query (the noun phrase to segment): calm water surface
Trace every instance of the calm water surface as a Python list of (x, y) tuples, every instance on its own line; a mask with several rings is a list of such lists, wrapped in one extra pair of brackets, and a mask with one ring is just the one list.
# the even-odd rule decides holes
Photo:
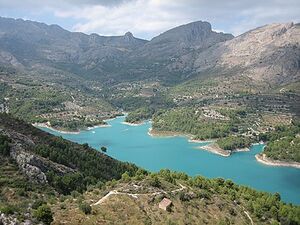
[(281, 167), (277, 167), (267, 166), (257, 162), (254, 155), (262, 151), (263, 145), (253, 145), (250, 152), (244, 152), (236, 153), (229, 157), (223, 157), (209, 152), (196, 149), (197, 146), (205, 145), (205, 143), (192, 143), (183, 137), (172, 137), (168, 138), (152, 137), (148, 135), (148, 130), (151, 126), (150, 122), (139, 126), (129, 126), (122, 123), (125, 117), (119, 117), (108, 122), (112, 127), (100, 128), (79, 132), (81, 134), (64, 134), (50, 130), (46, 128), (40, 128), (48, 132), (65, 138), (78, 143), (87, 143), (96, 149), (100, 149), (101, 146), (107, 146), (108, 149), (107, 154), (119, 160), (131, 162), (148, 170), (153, 171), (157, 171), (163, 168), (168, 168), (172, 170), (185, 172), (191, 176), (200, 175), (211, 178), (220, 177), (230, 179), (239, 184), (247, 185), (256, 189), (271, 192), (279, 192), (284, 201), (296, 204), (300, 204), (300, 169)]

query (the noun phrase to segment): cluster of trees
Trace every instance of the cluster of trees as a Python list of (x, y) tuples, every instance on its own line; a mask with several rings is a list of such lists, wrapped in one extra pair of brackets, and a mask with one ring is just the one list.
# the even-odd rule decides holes
[(218, 195), (225, 196), (231, 200), (237, 202), (237, 204), (243, 205), (250, 213), (256, 216), (258, 220), (266, 222), (267, 220), (271, 220), (279, 222), (282, 224), (300, 224), (300, 206), (294, 206), (291, 204), (286, 204), (281, 201), (281, 197), (278, 193), (274, 194), (263, 192), (257, 191), (253, 189), (235, 184), (231, 181), (220, 178), (210, 180), (202, 177), (197, 176), (189, 180), (191, 185), (197, 187), (204, 189), (209, 193)]
[(230, 135), (230, 136), (218, 139), (216, 143), (220, 146), (219, 147), (225, 150), (233, 150), (237, 149), (246, 148), (250, 147), (254, 140), (252, 138), (243, 136), (236, 136)]
[(77, 172), (73, 173), (69, 173), (62, 175), (57, 174), (53, 171), (52, 170), (46, 173), (47, 179), (50, 185), (54, 187), (58, 192), (65, 195), (69, 194), (73, 191), (75, 190), (79, 192), (83, 192), (86, 188), (88, 185), (93, 184), (96, 182), (94, 178), (88, 177), (84, 177), (83, 173)]
[(79, 204), (79, 209), (86, 214), (91, 214), (92, 210), (91, 206), (87, 203), (83, 202)]
[(38, 220), (42, 222), (46, 225), (50, 225), (52, 223), (53, 219), (53, 214), (50, 207), (48, 205), (44, 204), (40, 206), (34, 211), (33, 215), (38, 219)]
[(67, 194), (74, 190), (81, 192), (86, 189), (87, 185), (94, 184), (100, 181), (106, 181), (114, 179), (120, 179), (122, 174), (126, 171), (133, 174), (138, 168), (132, 164), (119, 162), (91, 148), (86, 144), (81, 145), (70, 142), (58, 137), (51, 136), (47, 142), (47, 144), (39, 144), (32, 150), (37, 154), (49, 159), (54, 162), (58, 163), (77, 170), (79, 172), (75, 173), (66, 174), (63, 176), (59, 175), (52, 171), (47, 174), (47, 177), (49, 181), (60, 193)]
[(10, 98), (9, 104), (10, 108), (10, 113), (16, 116), (24, 119), (30, 122), (37, 122), (37, 116), (46, 113), (52, 112), (54, 108), (60, 108), (62, 107), (61, 103), (70, 99), (67, 96), (56, 91), (46, 90), (39, 87), (32, 87), (34, 88), (11, 90), (6, 91), (5, 96)]
[(82, 145), (68, 141), (45, 132), (30, 125), (21, 120), (12, 117), (6, 114), (0, 114), (0, 124), (4, 129), (15, 130), (20, 133), (31, 138), (36, 145), (30, 150), (35, 153), (54, 162), (64, 165), (77, 171), (77, 173), (63, 174), (53, 171), (47, 174), (51, 185), (57, 189), (61, 193), (68, 194), (73, 190), (84, 191), (89, 184), (94, 184), (100, 181), (105, 182), (114, 179), (120, 179), (123, 173), (127, 171), (131, 174), (136, 172), (137, 168), (135, 165), (118, 161), (88, 146), (88, 144), (82, 144)]
[(275, 141), (280, 139), (284, 137), (295, 137), (296, 135), (300, 133), (300, 121), (293, 121), (293, 123), (289, 125), (286, 125), (276, 126), (274, 131), (273, 131), (266, 133), (262, 133), (259, 135), (259, 139), (265, 142), (271, 141)]
[(52, 127), (60, 129), (62, 128), (65, 129), (72, 131), (77, 131), (84, 128), (91, 127), (102, 124), (102, 125), (107, 124), (102, 120), (100, 120), (92, 121), (83, 117), (78, 117), (75, 119), (68, 120), (58, 119), (51, 119), (50, 122)]
[(129, 123), (138, 123), (151, 118), (155, 111), (153, 108), (146, 107), (142, 107), (142, 108), (137, 109), (129, 113), (126, 118), (125, 121)]
[(251, 188), (235, 184), (233, 181), (220, 178), (209, 179), (201, 176), (190, 177), (184, 173), (180, 172), (173, 172), (167, 169), (164, 169), (156, 173), (141, 173), (144, 174), (139, 176), (135, 175), (125, 179), (128, 183), (132, 178), (133, 180), (140, 179), (144, 179), (152, 186), (161, 188), (167, 191), (173, 184), (178, 185), (178, 183), (187, 185), (189, 187), (189, 191), (194, 193), (193, 197), (184, 195), (183, 193), (179, 192), (179, 199), (183, 201), (188, 201), (192, 198), (206, 199), (215, 201), (216, 198), (223, 199), (236, 204), (236, 208), (245, 209), (251, 213), (251, 217), (255, 218), (256, 221), (268, 224), (300, 224), (300, 207), (291, 204), (287, 204), (281, 201), (280, 194), (277, 193), (273, 194), (265, 192), (257, 191)]
[(269, 157), (273, 159), (278, 160), (291, 161), (300, 162), (300, 137), (285, 137), (280, 140), (271, 142), (269, 142), (264, 150), (264, 153)]
[(0, 154), (5, 156), (9, 156), (10, 152), (10, 148), (9, 143), (10, 141), (8, 137), (4, 135), (0, 135)]
[(171, 98), (161, 93), (157, 93), (156, 95), (149, 98), (141, 97), (137, 97), (133, 95), (120, 98), (115, 98), (111, 99), (111, 101), (113, 105), (126, 111), (133, 111), (140, 108), (146, 107), (156, 109), (163, 109), (173, 107), (175, 106)]
[(295, 122), (290, 125), (280, 126), (276, 127), (274, 131), (268, 133), (260, 134), (259, 139), (267, 143), (266, 148), (265, 146), (264, 152), (267, 156), (273, 159), (278, 160), (291, 161), (300, 162), (300, 122)]
[(211, 120), (200, 119), (199, 117), (201, 112), (196, 113), (196, 110), (193, 108), (179, 108), (171, 110), (165, 111), (161, 111), (156, 113), (153, 118), (153, 128), (157, 130), (164, 131), (172, 131), (185, 133), (194, 135), (196, 139), (211, 139), (225, 137), (232, 133), (239, 131), (237, 127), (240, 122), (237, 116), (233, 116), (229, 121), (221, 120), (216, 123), (215, 121)]

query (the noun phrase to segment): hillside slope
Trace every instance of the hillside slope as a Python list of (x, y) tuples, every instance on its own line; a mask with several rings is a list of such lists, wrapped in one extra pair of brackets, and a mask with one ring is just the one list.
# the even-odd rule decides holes
[(280, 85), (299, 81), (300, 75), (300, 24), (286, 23), (288, 24), (270, 24), (247, 32), (231, 40), (214, 46), (207, 51), (198, 53), (194, 62), (194, 67), (198, 73), (205, 73), (206, 70), (212, 69), (217, 71), (226, 70), (219, 73), (235, 76), (244, 76), (249, 78), (256, 83), (261, 82), (265, 82), (271, 84)]
[[(299, 212), (300, 207), (281, 202), (279, 194), (272, 194), (256, 191), (250, 188), (234, 184), (232, 181), (220, 178), (214, 179), (208, 179), (200, 176), (190, 177), (183, 173), (173, 172), (164, 169), (157, 173), (150, 173), (131, 165), (119, 162), (92, 149), (85, 145), (79, 145), (51, 135), (4, 114), (0, 114), (0, 214), (0, 223), (7, 224), (14, 222), (18, 224), (63, 224), (144, 224), (170, 224), (300, 224)], [(168, 198), (172, 203), (168, 210), (159, 209), (159, 204), (163, 198)]]
[(114, 36), (110, 37), (100, 36), (96, 34), (87, 35), (82, 33), (70, 32), (61, 28), (57, 25), (48, 25), (41, 23), (19, 19), (1, 18), (0, 19), (0, 62), (14, 66), (21, 69), (46, 70), (50, 70), (54, 68), (73, 73), (86, 78), (92, 77), (96, 78), (102, 73), (113, 63), (119, 64), (125, 53), (132, 51), (146, 43), (147, 41), (133, 37), (132, 33), (128, 32), (123, 36)]
[(21, 171), (32, 181), (44, 184), (48, 183), (56, 189), (59, 193), (68, 194), (74, 190), (82, 191), (86, 189), (87, 185), (99, 182), (103, 182), (114, 179), (119, 179), (125, 171), (133, 172), (138, 168), (133, 165), (120, 162), (91, 148), (86, 144), (82, 145), (73, 143), (45, 132), (28, 124), (21, 120), (16, 119), (6, 114), (0, 113), (0, 130), (3, 144), (8, 142), (8, 149), (5, 155), (14, 159), (17, 163)]

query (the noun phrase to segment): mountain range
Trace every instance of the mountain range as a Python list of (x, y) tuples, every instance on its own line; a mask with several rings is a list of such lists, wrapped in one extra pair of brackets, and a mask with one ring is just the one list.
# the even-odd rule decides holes
[(0, 18), (0, 64), (9, 65), (21, 70), (57, 71), (70, 73), (82, 77), (105, 82), (109, 79), (116, 83), (128, 80), (156, 80), (168, 83), (178, 83), (194, 78), (202, 77), (208, 74), (219, 76), (244, 76), (255, 82), (263, 82), (278, 85), (299, 81), (300, 55), (300, 25), (291, 23), (281, 24), (272, 24), (254, 29), (236, 37), (230, 34), (219, 33), (212, 30), (211, 25), (207, 22), (197, 21), (174, 28), (163, 33), (149, 41), (136, 38), (129, 31), (123, 36), (100, 36), (96, 34), (87, 35), (79, 32), (69, 32), (56, 25), (48, 25), (41, 23), (19, 19)]

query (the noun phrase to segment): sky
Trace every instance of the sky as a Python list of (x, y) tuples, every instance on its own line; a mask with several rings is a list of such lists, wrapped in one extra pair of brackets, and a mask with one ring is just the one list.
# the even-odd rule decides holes
[(195, 21), (207, 21), (211, 23), (213, 30), (220, 32), (231, 33), (236, 36), (251, 29), (270, 23), (294, 22), (296, 23), (300, 22), (300, 0), (58, 0), (0, 0), (0, 16), (5, 17), (19, 18), (43, 22), (47, 24), (57, 24), (70, 31), (77, 31), (87, 33), (96, 33), (100, 35), (123, 35), (128, 31), (132, 32), (134, 36), (146, 39), (150, 39), (173, 27)]

